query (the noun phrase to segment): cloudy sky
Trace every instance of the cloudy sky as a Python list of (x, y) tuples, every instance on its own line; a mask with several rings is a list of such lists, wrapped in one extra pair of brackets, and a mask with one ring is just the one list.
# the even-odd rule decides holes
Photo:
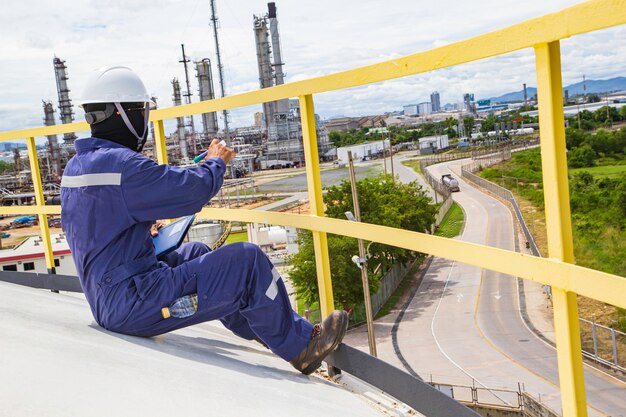
[[(71, 98), (78, 98), (85, 79), (92, 70), (105, 65), (125, 65), (134, 69), (143, 79), (150, 93), (158, 97), (160, 107), (171, 105), (171, 78), (184, 80), (180, 44), (184, 42), (187, 54), (193, 59), (216, 58), (211, 26), (209, 0), (4, 0), (0, 20), (0, 131), (41, 125), (43, 114), (41, 99), (53, 100), (56, 108), (58, 103), (52, 60), (55, 55), (67, 61)], [(276, 0), (287, 83), (423, 51), (507, 26), (579, 3), (572, 0), (486, 0), (396, 1), (364, 0)], [(316, 95), (316, 112), (325, 118), (337, 115), (355, 116), (401, 110), (404, 104), (428, 101), (430, 92), (439, 90), (442, 104), (459, 102), (464, 92), (474, 92), (479, 99), (521, 89), (522, 82), (535, 87), (534, 58), (531, 49), (504, 56), (434, 72), (345, 91)], [(227, 95), (248, 91), (259, 87), (251, 16), (267, 13), (267, 2), (258, 0), (217, 1), (221, 47), (225, 67)], [(625, 75), (626, 49), (626, 27), (618, 27), (562, 41), (564, 85), (582, 80), (583, 73), (589, 79), (602, 79)], [(252, 113), (261, 110), (259, 106), (232, 111), (232, 125), (239, 126), (252, 125)], [(198, 101), (196, 77), (192, 81), (193, 101)], [(78, 120), (82, 119), (82, 110), (76, 109)], [(165, 130), (171, 130), (172, 123), (168, 123)]]

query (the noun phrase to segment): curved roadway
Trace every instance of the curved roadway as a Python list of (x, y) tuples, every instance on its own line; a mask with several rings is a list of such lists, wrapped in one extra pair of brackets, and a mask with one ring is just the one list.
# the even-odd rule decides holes
[[(514, 277), (436, 257), (428, 268), (418, 291), (405, 311), (397, 332), (397, 347), (404, 358), (406, 365), (423, 378), (446, 384), (478, 387), (479, 402), (517, 405), (517, 396), (497, 389), (518, 390), (518, 382), (523, 389), (559, 413), (561, 409), (556, 356), (556, 351), (530, 331), (521, 317), (517, 283)], [(459, 167), (468, 160), (441, 163), (428, 168), (435, 177), (451, 172), (460, 182), (461, 191), (453, 194), (453, 198), (464, 210), (466, 221), (461, 240), (512, 250), (515, 240), (512, 215), (504, 205), (463, 181)], [(610, 416), (617, 417), (626, 415), (626, 384), (593, 368), (585, 366), (585, 379), (590, 416)], [(420, 180), (414, 172), (401, 164), (402, 158), (394, 158), (394, 170), (402, 181)], [(379, 344), (390, 344), (391, 338), (387, 336), (391, 326), (377, 326), (377, 338)], [(389, 347), (380, 346), (381, 358), (395, 364), (399, 362)], [(469, 390), (456, 389), (454, 395), (460, 399), (471, 399)], [(359, 338), (354, 337), (347, 342), (358, 342)]]

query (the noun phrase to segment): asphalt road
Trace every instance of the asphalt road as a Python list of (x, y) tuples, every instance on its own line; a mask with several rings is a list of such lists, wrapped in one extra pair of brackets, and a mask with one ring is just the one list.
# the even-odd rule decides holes
[[(257, 188), (259, 192), (279, 192), (286, 193), (290, 192), (294, 193), (307, 191), (307, 186), (306, 173), (303, 173), (285, 178), (278, 179), (258, 186)], [(323, 187), (338, 185), (344, 180), (349, 180), (349, 173), (347, 168), (335, 168), (321, 171), (321, 181)], [(371, 164), (363, 166), (359, 164), (355, 169), (355, 176), (359, 179), (374, 175), (381, 171), (380, 163), (375, 165)]]
[[(528, 329), (521, 317), (516, 279), (510, 276), (443, 259), (436, 258), (430, 266), (418, 291), (405, 312), (397, 333), (398, 347), (409, 367), (425, 379), (430, 379), (442, 383), (482, 387), (479, 391), (479, 400), (491, 403), (517, 404), (516, 396), (495, 389), (517, 390), (518, 382), (527, 391), (557, 412), (561, 411), (556, 355), (556, 351)], [(461, 191), (453, 194), (454, 200), (462, 206), (467, 218), (461, 240), (514, 250), (513, 217), (504, 205), (467, 184), (461, 179), (460, 166), (467, 161), (455, 161), (428, 167), (436, 177), (451, 172), (460, 182)], [(614, 417), (626, 415), (626, 384), (585, 365), (585, 378), (590, 416), (610, 415)], [(395, 171), (403, 181), (411, 179), (401, 162), (401, 158), (394, 158)], [(470, 393), (457, 390), (454, 396), (461, 397)], [(382, 347), (382, 352), (392, 352), (389, 348)], [(390, 343), (391, 338), (386, 338), (384, 343)]]

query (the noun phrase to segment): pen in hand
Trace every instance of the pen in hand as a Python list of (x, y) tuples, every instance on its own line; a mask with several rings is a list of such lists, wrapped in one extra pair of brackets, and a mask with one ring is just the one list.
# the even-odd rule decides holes
[[(202, 153), (194, 158), (193, 161), (194, 163), (198, 163), (205, 158), (208, 152), (208, 150), (207, 150)], [(219, 142), (220, 145), (225, 146), (227, 145), (225, 141), (223, 140)]]

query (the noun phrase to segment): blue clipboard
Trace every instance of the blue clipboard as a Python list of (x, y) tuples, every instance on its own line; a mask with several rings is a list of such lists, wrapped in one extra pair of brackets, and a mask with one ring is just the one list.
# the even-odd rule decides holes
[(166, 255), (180, 247), (192, 224), (195, 219), (196, 215), (192, 215), (183, 217), (159, 229), (158, 235), (153, 238), (153, 242), (155, 249), (156, 256), (159, 257)]

